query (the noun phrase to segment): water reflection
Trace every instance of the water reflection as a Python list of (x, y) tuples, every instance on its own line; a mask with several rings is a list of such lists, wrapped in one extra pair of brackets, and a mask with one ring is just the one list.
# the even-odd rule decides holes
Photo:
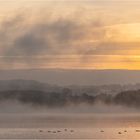
[(20, 138), (29, 139), (45, 139), (43, 138), (52, 139), (85, 139), (135, 139), (139, 139), (140, 137), (140, 116), (138, 115), (113, 115), (115, 116), (109, 115), (88, 115), (66, 116), (62, 115), (56, 116), (49, 116), (45, 114), (16, 115), (12, 114), (9, 115), (1, 114), (0, 119), (0, 139), (9, 139), (7, 138), (16, 139), (22, 139)]

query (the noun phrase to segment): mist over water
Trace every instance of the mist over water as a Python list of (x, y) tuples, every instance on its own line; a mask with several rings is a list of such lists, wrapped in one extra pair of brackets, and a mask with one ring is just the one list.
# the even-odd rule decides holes
[(37, 114), (43, 113), (47, 115), (75, 115), (82, 114), (80, 115), (97, 114), (123, 114), (140, 114), (139, 109), (131, 107), (129, 107), (118, 105), (107, 105), (103, 103), (97, 103), (93, 105), (89, 105), (85, 103), (80, 104), (78, 105), (74, 105), (70, 104), (69, 106), (57, 107), (54, 108), (45, 106), (37, 106), (33, 104), (24, 104), (15, 100), (16, 101), (6, 100), (8, 101), (4, 101), (0, 102), (0, 113), (9, 113), (14, 114), (12, 113), (18, 114), (19, 113), (28, 114), (32, 113)]
[[(30, 139), (59, 139), (63, 140), (68, 139), (80, 139), (78, 140), (85, 139), (108, 139), (112, 140), (117, 138), (120, 140), (130, 138), (139, 138), (139, 133), (135, 130), (139, 130), (140, 122), (140, 115), (139, 108), (132, 106), (117, 104), (108, 104), (98, 99), (94, 104), (90, 104), (85, 100), (81, 100), (77, 104), (71, 103), (60, 106), (60, 103), (55, 104), (55, 106), (49, 106), (46, 104), (38, 104), (38, 98), (35, 100), (29, 100), (29, 102), (24, 102), (20, 101), (21, 97), (25, 97), (28, 99), (32, 99), (32, 94), (24, 94), (26, 90), (20, 94), (14, 94), (16, 91), (12, 91), (13, 95), (8, 98), (4, 98), (11, 93), (9, 90), (6, 96), (2, 96), (5, 94), (1, 94), (0, 107), (0, 139)], [(81, 99), (81, 95), (77, 96)], [(117, 134), (120, 132), (122, 134)]]
[[(54, 139), (58, 138), (63, 140), (68, 139), (100, 139), (114, 139), (118, 138), (120, 140), (130, 138), (139, 138), (140, 136), (138, 132), (140, 124), (139, 99), (139, 95), (140, 91), (138, 89), (139, 85), (134, 85), (126, 89), (127, 85), (125, 88), (121, 89), (124, 86), (92, 86), (94, 87), (88, 86), (77, 86), (62, 87), (54, 85), (45, 84), (34, 81), (16, 80), (2, 82), (1, 80), (0, 85), (0, 125), (0, 139)], [(92, 91), (96, 88), (97, 93)], [(131, 88), (134, 90), (127, 90)], [(126, 91), (120, 91), (124, 89)], [(112, 92), (112, 94), (108, 94)]]
[[(0, 114), (1, 112), (0, 119), (0, 138), (5, 139), (24, 139), (22, 138), (29, 139), (59, 139), (83, 139), (110, 139), (110, 140), (118, 138), (119, 140), (129, 138), (139, 138), (139, 133), (135, 130), (139, 130), (140, 120), (140, 115), (138, 110), (134, 108), (130, 108), (121, 106), (109, 106), (102, 104), (97, 104), (93, 106), (83, 104), (75, 106), (69, 106), (61, 108), (37, 107), (29, 105), (22, 104), (16, 101), (14, 102), (7, 102), (0, 103)], [(121, 132), (121, 134), (117, 133)], [(126, 132), (123, 131), (128, 131)]]

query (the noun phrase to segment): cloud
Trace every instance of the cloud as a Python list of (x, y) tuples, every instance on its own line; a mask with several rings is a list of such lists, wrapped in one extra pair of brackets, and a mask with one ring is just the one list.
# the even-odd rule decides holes
[[(49, 15), (49, 17), (47, 13), (43, 18), (36, 18), (39, 16), (35, 16), (33, 20), (31, 15), (28, 15), (24, 13), (18, 15), (16, 15), (5, 20), (1, 23), (0, 32), (0, 47), (2, 50), (0, 53), (1, 56), (3, 56), (3, 61), (10, 62), (14, 64), (18, 62), (19, 63), (27, 64), (36, 63), (40, 63), (40, 60), (35, 61), (38, 57), (39, 56), (43, 56), (41, 57), (48, 55), (55, 56), (56, 54), (60, 56), (62, 55), (73, 54), (79, 55), (81, 50), (84, 48), (87, 48), (90, 43), (90, 41), (94, 41), (100, 40), (104, 35), (105, 37), (105, 32), (103, 28), (103, 25), (99, 19), (98, 20), (96, 19), (92, 21), (89, 21), (85, 22), (81, 21), (81, 16), (79, 19), (77, 16), (61, 17), (61, 16), (54, 19)], [(46, 60), (46, 62), (50, 62), (52, 57)]]
[[(44, 13), (42, 17), (39, 12), (33, 15), (28, 14), (25, 12), (18, 14), (3, 20), (0, 24), (0, 62), (3, 67), (7, 67), (9, 65), (15, 68), (24, 67), (36, 68), (41, 67), (45, 68), (48, 67), (79, 67), (90, 67), (94, 66), (103, 67), (106, 63), (115, 61), (113, 57), (108, 59), (109, 55), (125, 55), (133, 53), (134, 54), (139, 53), (139, 51), (132, 51), (132, 46), (135, 45), (135, 49), (138, 50), (139, 43), (133, 42), (114, 42), (113, 40), (114, 36), (119, 35), (118, 29), (113, 29), (117, 26), (110, 27), (112, 26), (107, 26), (106, 20), (104, 19), (103, 14), (100, 18), (95, 17), (88, 19), (86, 14), (82, 14), (85, 12), (73, 12), (70, 14), (55, 16), (52, 13), (48, 15), (49, 11)], [(118, 62), (125, 60), (118, 59)]]

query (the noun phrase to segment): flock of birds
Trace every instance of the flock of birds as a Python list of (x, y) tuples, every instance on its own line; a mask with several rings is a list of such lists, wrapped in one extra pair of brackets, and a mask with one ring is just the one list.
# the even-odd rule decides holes
[[(124, 132), (119, 131), (118, 134), (122, 134), (123, 132), (127, 133), (127, 130), (122, 131)], [(140, 130), (135, 130), (136, 132), (140, 132)], [(103, 130), (99, 131), (103, 133), (104, 131)]]
[[(64, 131), (65, 132), (69, 132), (73, 133), (75, 131), (73, 130), (64, 129), (63, 131), (61, 130), (52, 131), (50, 130), (46, 131), (49, 133), (54, 133), (52, 134), (59, 133), (60, 133)], [(122, 134), (123, 132), (126, 133), (127, 133), (127, 130), (122, 131), (124, 132), (119, 131), (118, 134)], [(103, 133), (106, 131), (102, 130), (99, 132)], [(135, 132), (140, 132), (140, 130), (135, 130)], [(44, 132), (42, 131), (44, 130), (39, 130), (40, 133)]]
[[(55, 133), (53, 134), (57, 133), (61, 133), (62, 131), (62, 130), (58, 130), (54, 131), (49, 130), (46, 132), (51, 133)], [(75, 131), (73, 130), (64, 129), (63, 131), (68, 132), (74, 133), (73, 132)], [(44, 130), (39, 130), (40, 133), (44, 132), (42, 131)]]
[[(123, 133), (119, 131), (118, 134), (122, 134)], [(99, 131), (103, 133), (104, 131), (103, 130)], [(127, 131), (128, 130), (124, 130), (125, 134)]]

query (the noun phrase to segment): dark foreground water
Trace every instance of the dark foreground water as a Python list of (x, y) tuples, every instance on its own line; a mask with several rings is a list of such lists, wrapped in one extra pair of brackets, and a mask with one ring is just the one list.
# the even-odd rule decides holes
[(84, 140), (82, 139), (89, 140), (87, 139), (104, 140), (104, 139), (111, 140), (117, 139), (119, 140), (136, 139), (140, 139), (140, 115), (105, 115), (101, 114), (73, 115), (58, 115), (36, 114), (14, 114), (8, 113), (10, 114), (1, 114), (0, 117), (0, 139), (58, 139), (63, 140), (70, 139), (77, 140), (75, 139)]

